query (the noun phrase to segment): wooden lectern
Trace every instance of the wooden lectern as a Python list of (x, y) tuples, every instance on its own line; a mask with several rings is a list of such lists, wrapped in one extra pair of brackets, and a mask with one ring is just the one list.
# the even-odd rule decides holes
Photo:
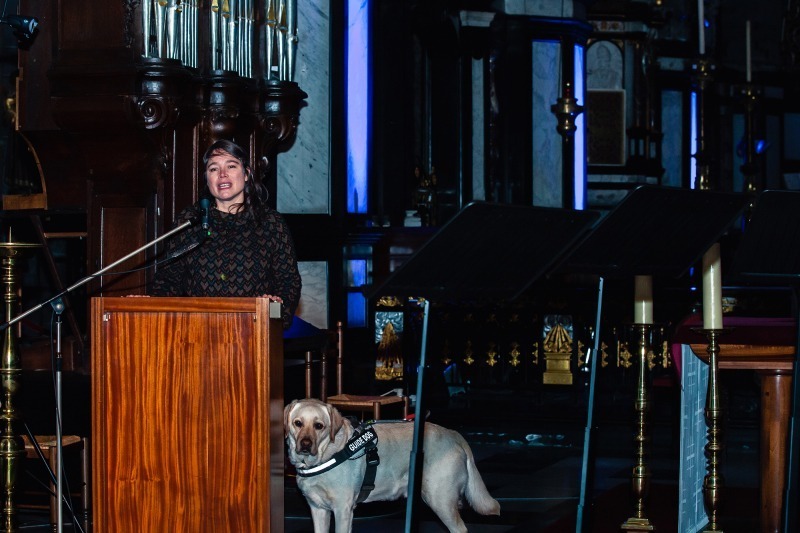
[(284, 448), (283, 435), (283, 329), (279, 314), (266, 298), (144, 298), (117, 297), (92, 299), (92, 463), (94, 530), (106, 533), (221, 532), (253, 532), (282, 531), (284, 518), (283, 495)]

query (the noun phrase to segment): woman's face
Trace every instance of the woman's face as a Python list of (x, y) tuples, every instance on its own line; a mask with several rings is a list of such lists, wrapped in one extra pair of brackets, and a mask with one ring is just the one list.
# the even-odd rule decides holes
[(248, 179), (241, 161), (227, 152), (220, 150), (214, 152), (208, 161), (205, 172), (209, 191), (216, 201), (216, 208), (227, 213), (232, 206), (244, 203), (244, 191), (245, 183)]

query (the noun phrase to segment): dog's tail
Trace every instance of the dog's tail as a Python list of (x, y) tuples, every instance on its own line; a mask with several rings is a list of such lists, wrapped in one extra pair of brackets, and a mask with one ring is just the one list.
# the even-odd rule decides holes
[(468, 477), (465, 492), (466, 498), (472, 508), (481, 515), (500, 515), (500, 503), (490, 495), (480, 474), (477, 468), (471, 449), (465, 445), (467, 472)]

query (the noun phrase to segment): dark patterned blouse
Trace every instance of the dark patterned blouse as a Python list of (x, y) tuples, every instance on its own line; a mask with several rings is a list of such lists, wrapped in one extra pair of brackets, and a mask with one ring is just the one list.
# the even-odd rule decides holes
[[(151, 292), (153, 296), (222, 297), (255, 297), (267, 294), (282, 297), (284, 323), (288, 327), (300, 299), (301, 283), (293, 241), (285, 220), (278, 212), (270, 208), (264, 208), (260, 223), (250, 214), (244, 212), (234, 215), (211, 209), (209, 216), (210, 236), (204, 238), (206, 233), (199, 224), (175, 235), (168, 242), (165, 258), (177, 253), (182, 255), (159, 265)], [(196, 204), (181, 212), (177, 220), (189, 220), (201, 212)], [(200, 244), (192, 248), (193, 243)]]

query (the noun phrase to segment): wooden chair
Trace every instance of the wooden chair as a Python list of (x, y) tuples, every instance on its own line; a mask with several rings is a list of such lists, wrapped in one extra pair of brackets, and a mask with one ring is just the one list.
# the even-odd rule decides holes
[[(395, 404), (402, 404), (404, 419), (409, 413), (409, 402), (407, 396), (380, 396), (347, 394), (343, 392), (343, 361), (344, 347), (342, 322), (338, 321), (335, 330), (329, 332), (331, 338), (327, 346), (321, 352), (320, 389), (319, 399), (332, 405), (341, 411), (352, 412), (358, 411), (362, 413), (372, 411), (372, 419), (380, 420), (382, 407)], [(305, 353), (306, 374), (306, 397), (313, 397), (313, 352), (309, 351)], [(335, 359), (336, 381), (336, 395), (327, 396), (328, 372), (329, 361), (331, 357)]]
[[(88, 439), (73, 435), (64, 435), (62, 439), (62, 449), (65, 455), (73, 450), (79, 452), (81, 484), (78, 491), (73, 490), (71, 496), (80, 496), (80, 508), (73, 507), (76, 520), (81, 520), (84, 533), (89, 533), (91, 525), (90, 520), (89, 456)], [(56, 436), (34, 436), (40, 449), (52, 472), (56, 471), (58, 460), (56, 441)], [(49, 497), (49, 514), (52, 531), (57, 531), (58, 513), (58, 504), (55, 485), (51, 480), (49, 487), (51, 493)], [(27, 435), (22, 435), (27, 459), (40, 459), (36, 448)], [(39, 508), (44, 506), (32, 505), (20, 505), (20, 507)], [(63, 516), (72, 520), (69, 512), (65, 510)], [(77, 531), (76, 527), (72, 528)]]

